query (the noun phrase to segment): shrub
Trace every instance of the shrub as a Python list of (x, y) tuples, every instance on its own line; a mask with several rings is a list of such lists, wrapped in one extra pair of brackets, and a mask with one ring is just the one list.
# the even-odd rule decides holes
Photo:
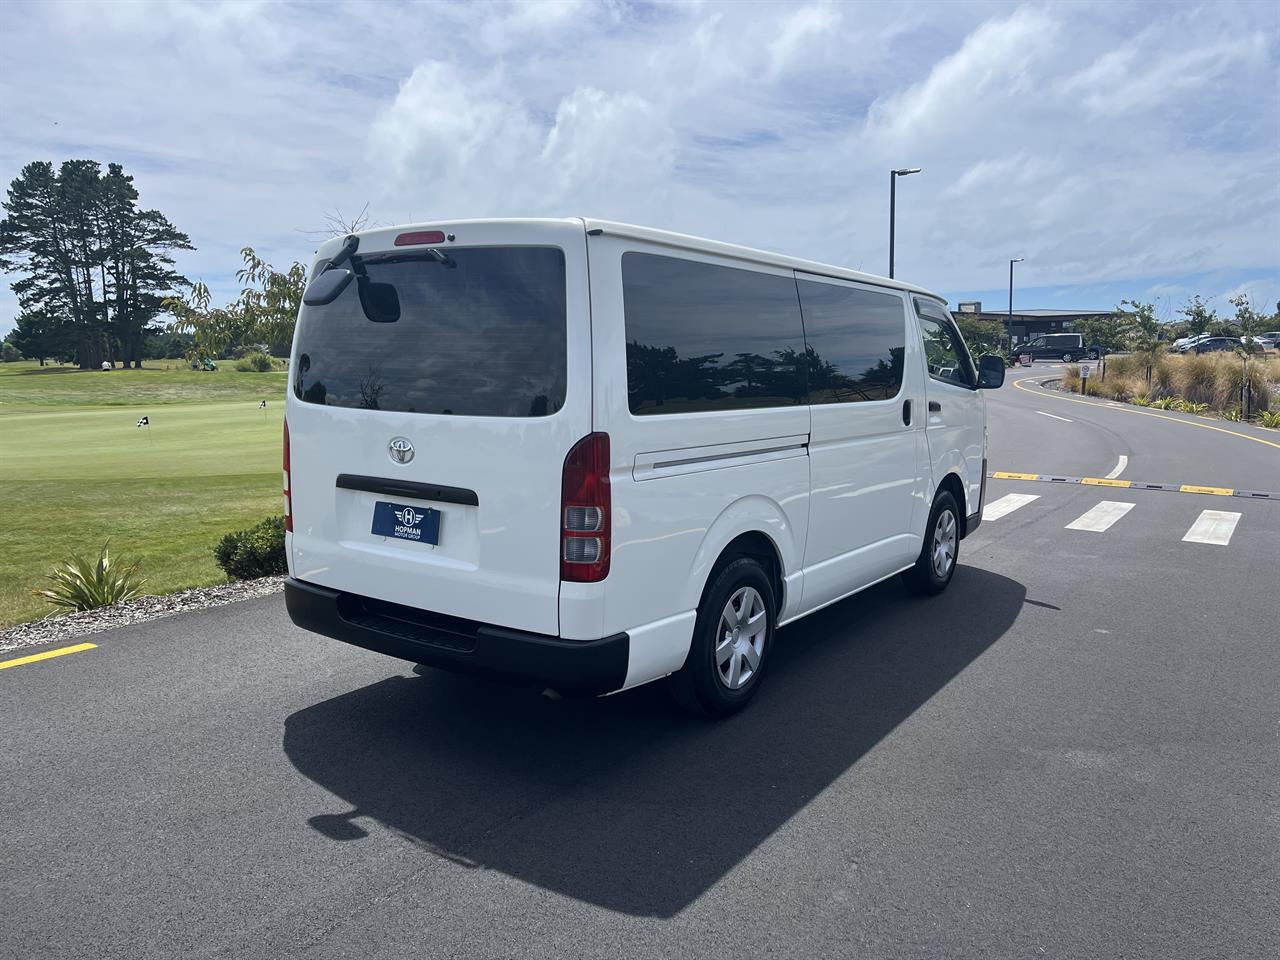
[(1233, 422), (1240, 422), (1242, 418), (1240, 407), (1232, 407), (1222, 411), (1221, 415), (1222, 419)]
[(123, 566), (111, 561), (107, 542), (101, 549), (96, 562), (75, 554), (57, 566), (48, 577), (53, 587), (34, 591), (37, 595), (45, 597), (53, 605), (79, 611), (112, 605), (139, 595), (145, 582), (138, 574), (138, 564)]
[(247, 355), (236, 362), (235, 369), (240, 372), (267, 372), (273, 370), (273, 363), (271, 357), (261, 352), (256, 352)]
[(1192, 414), (1202, 414), (1209, 409), (1209, 404), (1205, 403), (1193, 403), (1185, 400), (1175, 404), (1175, 409)]
[(1175, 368), (1173, 374), (1173, 391), (1189, 402), (1200, 403), (1213, 403), (1218, 399), (1219, 365), (1217, 358), (1204, 354), (1186, 354)]
[(266, 576), (286, 574), (287, 568), (284, 541), (284, 515), (277, 515), (265, 519), (253, 527), (232, 532), (224, 536), (215, 548), (214, 552), (218, 565), (233, 579), (253, 579)]
[[(1250, 395), (1249, 404), (1251, 412), (1257, 413), (1268, 410), (1273, 402), (1272, 393), (1272, 380), (1269, 374), (1269, 364), (1249, 360), (1247, 383)], [(1224, 365), (1222, 391), (1226, 405), (1239, 405), (1243, 388), (1246, 384), (1245, 365), (1238, 361)]]
[(21, 354), (15, 346), (7, 340), (0, 343), (0, 359), (4, 362), (15, 362), (21, 360)]
[(1280, 429), (1280, 410), (1275, 411), (1264, 411), (1259, 416), (1259, 423), (1265, 427), (1275, 429)]
[(1177, 409), (1182, 402), (1181, 398), (1174, 396), (1165, 396), (1151, 401), (1150, 406), (1163, 410)]

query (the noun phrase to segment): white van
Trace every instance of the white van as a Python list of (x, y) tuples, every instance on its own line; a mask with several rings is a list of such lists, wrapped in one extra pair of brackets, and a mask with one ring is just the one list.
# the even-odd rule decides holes
[(986, 445), (983, 388), (1002, 384), (1005, 365), (995, 356), (974, 364), (941, 298), (908, 284), (746, 248), (603, 220), (470, 221), (370, 231), (328, 242), (318, 251), (294, 339), (286, 414), (284, 463), (289, 614), (303, 628), (421, 665), (515, 675), (563, 692), (610, 693), (669, 676), (678, 700), (713, 716), (733, 712), (753, 695), (767, 666), (775, 629), (901, 572), (915, 592), (938, 593), (953, 577), (960, 540), (978, 525), (984, 493)]

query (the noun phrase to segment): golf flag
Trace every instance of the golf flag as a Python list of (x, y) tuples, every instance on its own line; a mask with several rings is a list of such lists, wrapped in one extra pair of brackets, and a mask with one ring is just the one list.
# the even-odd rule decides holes
[(267, 405), (267, 401), (265, 399), (261, 401), (259, 405), (259, 409), (266, 409)]
[(148, 416), (142, 416), (137, 423), (137, 428), (149, 427), (149, 420)]

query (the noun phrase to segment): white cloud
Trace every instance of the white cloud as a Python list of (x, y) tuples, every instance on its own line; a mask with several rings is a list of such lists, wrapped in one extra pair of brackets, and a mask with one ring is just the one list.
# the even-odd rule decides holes
[(841, 15), (832, 5), (824, 3), (799, 7), (783, 19), (776, 36), (770, 43), (768, 49), (771, 75), (776, 76), (784, 71), (797, 57), (805, 57), (813, 45), (836, 28), (841, 22)]
[(11, 4), (0, 65), (0, 178), (12, 178), (28, 160), (85, 157), (121, 161), (136, 178), (144, 203), (164, 210), (200, 249), (181, 265), (230, 297), (239, 246), (252, 244), (278, 263), (307, 256), (315, 243), (297, 230), (319, 225), (326, 211), (369, 209), (376, 221), (491, 215), (594, 215), (633, 220), (879, 271), (885, 267), (888, 169), (909, 164), (925, 171), (899, 184), (898, 273), (943, 291), (1000, 288), (1009, 256), (1025, 256), (1018, 284), (1078, 290), (1082, 298), (1130, 282), (1134, 294), (1159, 285), (1221, 291), (1243, 283), (1274, 289), (1280, 252), (1280, 135), (1275, 120), (1277, 24), (1266, 9), (1243, 1), (1199, 7), (1094, 3), (835, 4), (566, 2), (401, 4), (349, 1), (345, 3)]

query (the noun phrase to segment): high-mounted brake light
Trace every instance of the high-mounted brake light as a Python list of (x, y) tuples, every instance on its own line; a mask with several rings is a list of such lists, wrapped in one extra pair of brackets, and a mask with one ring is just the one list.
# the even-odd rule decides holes
[(399, 234), (394, 241), (395, 246), (442, 243), (447, 239), (443, 231), (418, 231)]
[(599, 582), (607, 577), (610, 565), (611, 539), (611, 495), (609, 479), (610, 446), (608, 433), (597, 432), (588, 435), (577, 442), (566, 457), (562, 475), (562, 494), (560, 514), (561, 534), (560, 568), (562, 580), (576, 582)]
[(283, 487), (285, 526), (286, 531), (293, 532), (293, 518), (291, 494), (290, 461), (290, 444), (288, 424), (286, 419), (283, 430)]

